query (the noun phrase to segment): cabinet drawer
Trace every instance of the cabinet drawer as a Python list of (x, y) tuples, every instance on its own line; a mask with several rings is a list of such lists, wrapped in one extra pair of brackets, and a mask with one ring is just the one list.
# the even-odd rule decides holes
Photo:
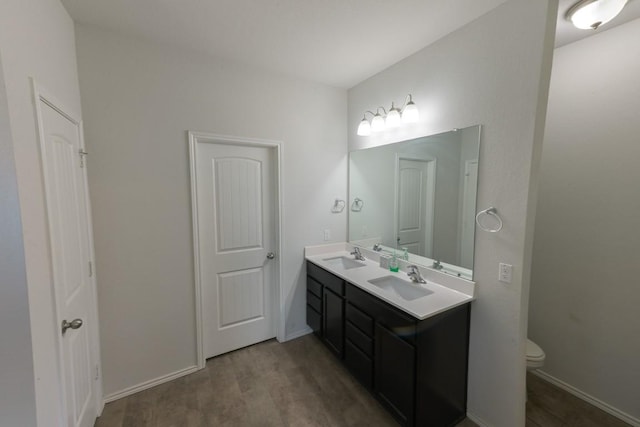
[(307, 290), (312, 293), (319, 298), (322, 298), (322, 285), (311, 277), (307, 275)]
[(345, 330), (347, 339), (360, 350), (369, 357), (373, 357), (373, 339), (367, 336), (361, 331), (351, 323), (347, 321)]
[(343, 296), (344, 294), (344, 281), (340, 278), (330, 273), (310, 262), (307, 262), (307, 275), (310, 276), (318, 282), (331, 290), (338, 295)]
[(345, 342), (345, 357), (344, 362), (347, 368), (351, 373), (357, 379), (367, 388), (371, 389), (373, 385), (373, 361), (348, 341)]
[(322, 313), (322, 302), (321, 298), (318, 297), (309, 291), (307, 293), (307, 304), (315, 309), (318, 313)]
[(369, 316), (351, 304), (347, 304), (346, 311), (346, 319), (352, 323), (356, 326), (365, 334), (369, 337), (373, 337), (374, 332), (373, 329), (374, 322), (372, 317)]
[(306, 308), (307, 310), (306, 316), (307, 320), (307, 324), (313, 331), (317, 335), (321, 335), (322, 320), (322, 316), (311, 307), (308, 304)]
[(348, 301), (359, 309), (373, 318), (378, 323), (384, 326), (406, 341), (411, 343), (415, 343), (415, 337), (417, 320), (409, 315), (404, 313), (379, 299), (352, 285), (348, 284), (346, 291), (346, 297)]

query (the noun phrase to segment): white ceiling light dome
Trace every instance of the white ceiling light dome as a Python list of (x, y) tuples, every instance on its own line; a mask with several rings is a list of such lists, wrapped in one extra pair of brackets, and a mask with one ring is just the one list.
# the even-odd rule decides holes
[(567, 12), (566, 17), (569, 20), (578, 28), (583, 29), (596, 29), (602, 25), (610, 21), (620, 13), (626, 4), (628, 0), (581, 0), (570, 8)]

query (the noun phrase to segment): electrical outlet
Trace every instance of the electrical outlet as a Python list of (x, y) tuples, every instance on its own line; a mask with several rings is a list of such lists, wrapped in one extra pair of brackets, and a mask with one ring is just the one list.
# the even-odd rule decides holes
[(330, 229), (324, 229), (323, 231), (323, 235), (324, 241), (329, 241), (331, 237), (330, 234)]
[(512, 276), (513, 266), (509, 264), (501, 263), (499, 265), (499, 271), (498, 280), (501, 282), (507, 283), (511, 283), (512, 279)]

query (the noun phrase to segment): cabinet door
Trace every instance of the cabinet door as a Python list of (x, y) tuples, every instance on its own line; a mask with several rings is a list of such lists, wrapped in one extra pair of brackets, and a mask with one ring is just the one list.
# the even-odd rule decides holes
[(415, 348), (397, 335), (376, 322), (375, 329), (375, 335), (374, 390), (378, 398), (403, 425), (413, 425), (415, 392)]
[(344, 346), (344, 301), (343, 297), (337, 295), (329, 289), (325, 287), (324, 292), (323, 316), (324, 326), (323, 332), (325, 343), (339, 358), (342, 358)]

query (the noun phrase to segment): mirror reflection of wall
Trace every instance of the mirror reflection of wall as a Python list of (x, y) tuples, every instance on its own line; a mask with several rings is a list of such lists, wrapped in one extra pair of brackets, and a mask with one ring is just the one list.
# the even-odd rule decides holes
[[(473, 261), (480, 125), (444, 133), (352, 152), (350, 154), (349, 184), (350, 204), (352, 208), (349, 213), (349, 241), (369, 248), (379, 242), (386, 251), (396, 250), (401, 254), (406, 247), (412, 255), (411, 261), (430, 266), (433, 260), (441, 261), (450, 272), (470, 278)], [(363, 202), (360, 210), (354, 209), (353, 201), (357, 198)]]

